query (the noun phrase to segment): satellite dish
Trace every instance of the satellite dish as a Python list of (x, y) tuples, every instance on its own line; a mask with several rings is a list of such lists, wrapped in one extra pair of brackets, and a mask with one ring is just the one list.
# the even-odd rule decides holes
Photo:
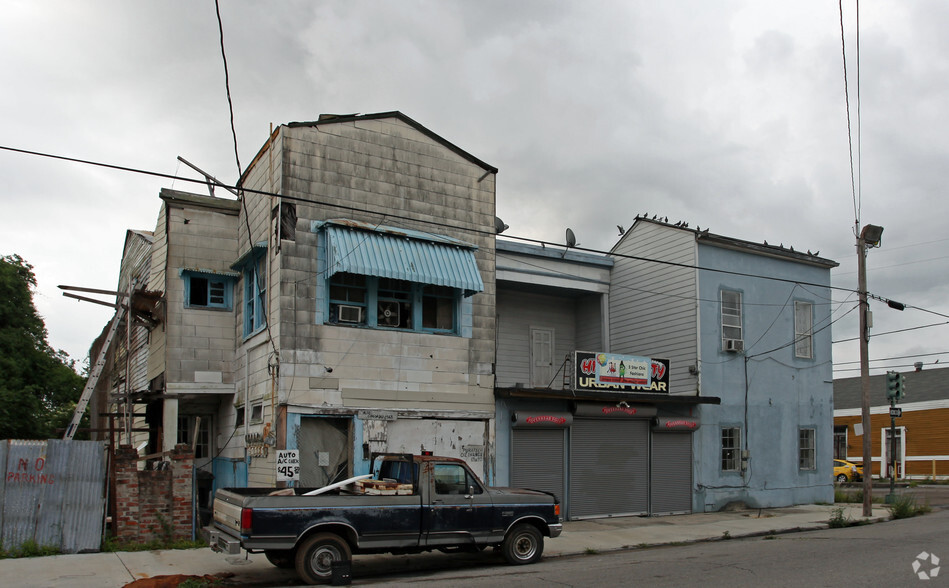
[(503, 233), (505, 230), (509, 228), (509, 225), (505, 224), (502, 219), (496, 216), (494, 220), (496, 233), (497, 234)]
[(571, 228), (566, 228), (566, 247), (573, 247), (577, 246), (576, 238), (574, 233)]

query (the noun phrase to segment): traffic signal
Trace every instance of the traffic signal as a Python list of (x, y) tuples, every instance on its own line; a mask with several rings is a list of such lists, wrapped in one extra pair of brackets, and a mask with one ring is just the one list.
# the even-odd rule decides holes
[(904, 394), (904, 384), (905, 378), (899, 373), (895, 371), (888, 371), (886, 374), (886, 397), (888, 400), (895, 401), (901, 399)]
[(892, 401), (898, 399), (900, 374), (895, 371), (888, 371), (886, 374), (886, 399)]

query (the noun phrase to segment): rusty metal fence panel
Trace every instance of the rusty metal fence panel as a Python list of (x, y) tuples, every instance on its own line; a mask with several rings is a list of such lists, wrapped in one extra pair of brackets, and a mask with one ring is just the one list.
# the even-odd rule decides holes
[(58, 549), (63, 553), (98, 551), (101, 545), (105, 505), (106, 451), (102, 441), (53, 440), (41, 441), (25, 440), (0, 440), (0, 463), (4, 468), (3, 478), (0, 482), (0, 539), (3, 549), (12, 551), (29, 542)]

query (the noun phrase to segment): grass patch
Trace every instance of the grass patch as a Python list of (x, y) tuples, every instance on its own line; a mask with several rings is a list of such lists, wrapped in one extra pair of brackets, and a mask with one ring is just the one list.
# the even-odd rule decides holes
[(0, 559), (24, 558), (48, 556), (61, 554), (60, 548), (53, 546), (48, 546), (40, 545), (33, 540), (26, 541), (17, 548), (8, 550), (0, 546)]
[(722, 540), (729, 540), (732, 538), (729, 531), (727, 530), (723, 532)]
[(588, 546), (585, 550), (585, 554), (590, 555), (595, 555), (599, 553), (596, 549), (589, 547)]
[(864, 494), (862, 490), (858, 490), (850, 491), (839, 488), (835, 488), (834, 497), (834, 503), (862, 503)]
[(198, 540), (180, 540), (158, 539), (146, 542), (137, 543), (131, 542), (119, 541), (112, 537), (107, 537), (102, 546), (102, 552), (111, 552), (128, 551), (130, 552), (141, 551), (183, 549), (191, 549), (207, 547), (207, 542)]
[(891, 515), (895, 519), (911, 518), (911, 517), (931, 512), (932, 509), (928, 503), (922, 505), (918, 504), (916, 497), (910, 494), (897, 496), (893, 503), (888, 505)]

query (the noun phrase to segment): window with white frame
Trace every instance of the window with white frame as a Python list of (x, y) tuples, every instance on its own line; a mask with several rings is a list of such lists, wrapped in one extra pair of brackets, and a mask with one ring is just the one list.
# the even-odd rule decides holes
[(329, 278), (329, 324), (431, 332), (454, 333), (458, 328), (458, 315), (462, 292), (456, 288), (417, 283), (404, 280), (339, 272)]
[(801, 428), (799, 432), (799, 469), (804, 470), (816, 470), (816, 430), (812, 428)]
[(185, 283), (185, 308), (197, 308), (227, 310), (232, 310), (233, 286), (234, 278), (229, 276), (222, 276), (213, 274), (183, 270), (181, 275)]
[(244, 335), (248, 336), (261, 330), (266, 324), (266, 292), (267, 288), (266, 259), (265, 253), (261, 253), (247, 263), (243, 272), (244, 288)]
[(258, 424), (263, 422), (263, 402), (256, 402), (251, 405), (251, 411), (249, 423), (252, 424)]
[[(737, 291), (721, 290), (721, 309), (722, 329), (723, 349), (729, 349), (729, 341), (742, 341), (743, 334), (742, 329), (742, 294)], [(733, 350), (735, 344), (731, 345)]]
[(723, 427), (721, 433), (721, 471), (736, 472), (740, 471), (741, 463), (741, 455), (740, 451), (741, 437), (741, 430), (737, 427)]
[(813, 308), (812, 304), (808, 302), (796, 301), (794, 305), (794, 326), (795, 330), (794, 337), (795, 344), (794, 345), (795, 357), (809, 359), (813, 357)]

